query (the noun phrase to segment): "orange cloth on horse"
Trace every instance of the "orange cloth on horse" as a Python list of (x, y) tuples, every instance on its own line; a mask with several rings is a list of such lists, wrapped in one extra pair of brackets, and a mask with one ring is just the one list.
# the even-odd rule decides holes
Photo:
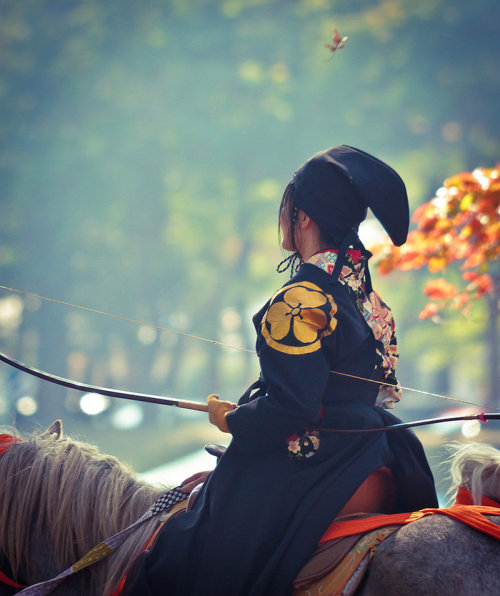
[[(459, 486), (455, 500), (455, 504), (468, 505), (475, 505), (472, 495), (469, 489), (462, 485), (463, 486)], [(486, 496), (481, 495), (481, 502), (480, 504), (484, 506), (500, 508), (500, 503)]]
[(335, 539), (356, 534), (360, 534), (391, 525), (404, 525), (433, 514), (443, 514), (500, 540), (500, 527), (487, 519), (484, 515), (500, 515), (500, 503), (484, 497), (493, 506), (463, 504), (464, 501), (471, 502), (470, 496), (466, 496), (468, 492), (463, 486), (458, 493), (458, 501), (448, 508), (429, 508), (414, 512), (393, 514), (346, 521), (334, 521), (329, 527), (321, 539), (319, 544)]

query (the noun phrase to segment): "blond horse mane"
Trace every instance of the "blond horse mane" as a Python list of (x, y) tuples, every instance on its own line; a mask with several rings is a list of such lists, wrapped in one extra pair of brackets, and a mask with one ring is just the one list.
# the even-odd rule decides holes
[[(14, 580), (33, 583), (47, 579), (53, 575), (40, 576), (33, 566), (34, 559), (40, 557), (43, 550), (49, 553), (54, 567), (57, 573), (67, 568), (83, 556), (96, 544), (136, 521), (164, 491), (137, 480), (131, 470), (112, 456), (100, 454), (95, 446), (64, 438), (53, 426), (43, 434), (34, 434), (17, 443), (0, 456), (0, 557), (8, 561)], [(144, 523), (129, 537), (116, 553), (79, 573), (87, 594), (106, 594), (115, 589), (133, 559), (161, 521), (157, 516)]]
[(500, 502), (500, 451), (488, 444), (472, 442), (466, 444), (454, 443), (450, 446), (451, 456), (449, 460), (451, 464), (451, 476), (453, 484), (449, 492), (454, 494), (460, 485), (466, 486), (471, 492), (475, 504), (480, 504), (482, 495)]

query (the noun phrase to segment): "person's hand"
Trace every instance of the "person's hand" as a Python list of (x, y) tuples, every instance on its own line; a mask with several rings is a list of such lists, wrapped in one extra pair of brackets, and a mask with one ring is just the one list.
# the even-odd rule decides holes
[(210, 470), (208, 471), (198, 472), (189, 477), (182, 482), (180, 490), (184, 493), (189, 494), (195, 488), (199, 485), (204, 483), (207, 478), (211, 472)]
[(207, 397), (207, 402), (210, 422), (219, 428), (222, 432), (229, 433), (231, 432), (226, 421), (226, 414), (238, 407), (230, 402), (220, 400), (218, 395), (212, 394)]

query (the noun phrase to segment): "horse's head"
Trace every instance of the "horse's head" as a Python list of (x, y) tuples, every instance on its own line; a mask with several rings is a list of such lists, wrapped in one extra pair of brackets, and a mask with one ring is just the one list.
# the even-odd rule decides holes
[[(15, 581), (27, 585), (48, 579), (71, 565), (89, 551), (93, 546), (136, 521), (163, 491), (138, 481), (130, 469), (111, 456), (100, 454), (96, 447), (64, 437), (61, 421), (56, 421), (45, 431), (12, 443), (0, 456), (0, 568)], [(147, 539), (152, 530), (150, 524), (146, 524), (126, 541), (117, 553), (80, 574), (79, 582), (86, 582), (85, 594), (100, 593), (116, 584), (131, 558)]]

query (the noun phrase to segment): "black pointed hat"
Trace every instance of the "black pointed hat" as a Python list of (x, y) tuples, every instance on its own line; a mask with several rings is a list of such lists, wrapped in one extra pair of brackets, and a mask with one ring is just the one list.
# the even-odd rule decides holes
[(340, 145), (318, 153), (313, 156), (298, 169), (293, 178), (295, 204), (314, 220), (319, 227), (330, 237), (339, 241), (364, 220), (369, 207), (388, 233), (393, 243), (397, 246), (404, 244), (407, 238), (409, 223), (409, 205), (405, 186), (399, 175), (388, 165), (374, 156), (351, 146)]

